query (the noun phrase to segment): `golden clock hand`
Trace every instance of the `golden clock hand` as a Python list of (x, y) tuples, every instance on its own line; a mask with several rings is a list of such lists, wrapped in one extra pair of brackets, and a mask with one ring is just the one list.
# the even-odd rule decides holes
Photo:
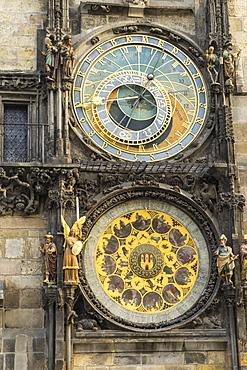
[[(155, 107), (156, 107), (156, 104), (155, 104), (145, 97), (145, 95), (142, 95), (146, 92), (144, 91), (148, 91), (151, 96), (152, 94), (146, 89), (148, 88), (144, 87), (140, 94), (139, 94), (137, 98), (140, 97), (141, 97)], [(125, 87), (126, 87), (132, 91), (137, 93), (137, 91), (132, 88), (128, 85), (125, 85)], [(133, 103), (132, 107), (134, 105)]]

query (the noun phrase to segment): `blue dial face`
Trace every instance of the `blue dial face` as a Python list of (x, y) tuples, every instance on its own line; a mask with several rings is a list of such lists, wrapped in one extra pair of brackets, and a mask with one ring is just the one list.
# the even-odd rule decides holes
[(170, 158), (183, 150), (192, 143), (201, 131), (206, 118), (207, 106), (207, 92), (203, 77), (195, 63), (182, 51), (173, 45), (157, 37), (136, 34), (134, 35), (119, 36), (105, 42), (96, 47), (82, 59), (76, 72), (73, 88), (73, 104), (76, 116), (83, 132), (91, 138), (92, 142), (111, 155), (130, 161), (157, 161)]

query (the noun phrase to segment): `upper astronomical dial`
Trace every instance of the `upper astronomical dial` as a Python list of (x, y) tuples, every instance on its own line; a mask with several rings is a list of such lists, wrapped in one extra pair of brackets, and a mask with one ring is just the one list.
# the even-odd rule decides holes
[(73, 104), (77, 118), (85, 134), (89, 136), (94, 143), (110, 154), (131, 161), (156, 161), (168, 158), (175, 155), (184, 149), (197, 137), (201, 130), (205, 120), (207, 108), (207, 93), (203, 78), (198, 68), (185, 53), (173, 45), (156, 37), (137, 34), (116, 37), (97, 46), (81, 61), (75, 77), (73, 89)]

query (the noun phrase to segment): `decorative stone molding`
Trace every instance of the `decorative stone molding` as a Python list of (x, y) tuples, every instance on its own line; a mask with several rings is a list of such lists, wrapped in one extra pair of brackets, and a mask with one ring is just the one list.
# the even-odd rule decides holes
[(40, 75), (38, 74), (22, 73), (19, 72), (15, 73), (0, 73), (0, 90), (35, 90), (41, 87)]

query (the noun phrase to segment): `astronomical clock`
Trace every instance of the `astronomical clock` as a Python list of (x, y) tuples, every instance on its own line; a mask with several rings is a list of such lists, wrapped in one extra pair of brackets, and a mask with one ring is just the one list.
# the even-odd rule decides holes
[(206, 121), (208, 105), (208, 93), (205, 80), (195, 60), (187, 54), (185, 50), (158, 36), (141, 33), (114, 36), (98, 43), (82, 57), (78, 64), (74, 78), (73, 91), (73, 106), (80, 135), (89, 138), (91, 143), (114, 158), (126, 161), (135, 161), (152, 162), (166, 160), (179, 154), (192, 144), (198, 137), (202, 131)]
[[(117, 187), (125, 190), (111, 191), (89, 211), (85, 227), (89, 236), (81, 257), (81, 278), (84, 297), (99, 314), (112, 323), (133, 330), (164, 330), (179, 326), (190, 321), (210, 304), (217, 291), (217, 279), (216, 268), (212, 255), (216, 247), (216, 233), (212, 223), (189, 195), (175, 193), (171, 187), (157, 184), (151, 187), (147, 180), (137, 187), (133, 173), (133, 181)], [(74, 75), (71, 100), (76, 124), (73, 129), (81, 140), (119, 165), (126, 163), (172, 162), (184, 156), (188, 157), (205, 137), (205, 128), (209, 114), (210, 99), (208, 85), (204, 70), (200, 65), (203, 61), (192, 44), (183, 38), (180, 43), (174, 41), (167, 31), (154, 29), (147, 33), (147, 27), (131, 28), (136, 32), (120, 29), (92, 38), (90, 43), (78, 47), (78, 60)]]

